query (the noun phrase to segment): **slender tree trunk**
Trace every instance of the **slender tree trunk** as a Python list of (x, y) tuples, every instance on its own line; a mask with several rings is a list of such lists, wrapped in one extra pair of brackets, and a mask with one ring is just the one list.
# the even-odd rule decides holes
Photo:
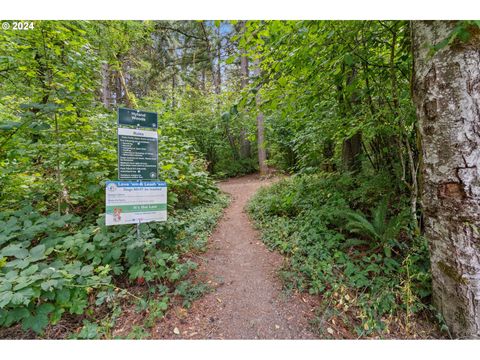
[(465, 43), (456, 41), (433, 54), (429, 53), (432, 46), (447, 38), (456, 25), (453, 21), (413, 21), (414, 74), (414, 97), (419, 123), (423, 156), (421, 165), (422, 185), (422, 201), (424, 209), (425, 233), (430, 245), (434, 303), (442, 313), (451, 333), (459, 337), (480, 338), (480, 151), (480, 33), (477, 28), (471, 32), (471, 38)]
[(175, 97), (176, 81), (176, 73), (174, 72), (172, 76), (171, 87), (171, 105), (172, 109), (175, 109), (176, 105)]
[(201, 88), (204, 93), (206, 92), (206, 69), (204, 68), (202, 68), (201, 77)]
[(355, 172), (359, 172), (361, 168), (361, 164), (359, 156), (362, 151), (362, 137), (360, 132), (358, 132), (349, 138), (348, 138), (343, 141), (342, 152), (342, 162), (346, 170)]
[(102, 102), (105, 108), (109, 109), (110, 107), (111, 92), (110, 91), (110, 78), (109, 74), (110, 74), (108, 63), (103, 63), (102, 66)]
[(221, 85), (222, 81), (221, 70), (221, 52), (222, 42), (220, 30), (220, 26), (217, 29), (217, 66), (216, 70), (217, 72), (216, 81), (218, 89), (218, 94), (222, 93), (221, 92)]
[(217, 70), (216, 72), (215, 61), (215, 55), (211, 46), (209, 37), (204, 23), (203, 21), (200, 23), (202, 28), (207, 49), (207, 53), (211, 67), (212, 77), (212, 81), (214, 86), (214, 90), (216, 94), (220, 94), (220, 79), (216, 76)]
[(126, 106), (130, 108), (136, 108), (136, 102), (134, 98), (130, 93), (127, 86), (124, 75), (121, 69), (121, 65), (119, 63), (119, 68), (117, 72), (119, 81), (120, 81), (121, 87), (123, 89), (125, 100)]
[[(343, 166), (346, 170), (354, 172), (359, 172), (361, 169), (360, 155), (362, 151), (362, 136), (360, 132), (358, 132), (348, 138), (344, 139), (342, 147), (342, 160)], [(347, 100), (342, 83), (337, 88), (339, 92), (340, 109), (341, 115), (346, 117), (349, 113), (354, 115), (354, 105), (359, 101), (355, 94), (351, 95)], [(357, 74), (356, 68), (352, 65), (351, 72), (347, 75), (346, 84), (347, 86), (352, 84)]]
[[(243, 127), (240, 132), (240, 153), (242, 158), (250, 158), (251, 154), (251, 146), (250, 142), (247, 137), (247, 130)], [(248, 59), (246, 55), (242, 55), (240, 59), (240, 72), (241, 76), (240, 81), (241, 89), (247, 88), (248, 84), (249, 74)], [(245, 21), (242, 21), (242, 30), (245, 26)]]
[(63, 189), (62, 188), (61, 165), (60, 156), (60, 143), (59, 126), (58, 122), (57, 113), (54, 113), (55, 130), (56, 152), (56, 177), (58, 190), (57, 201), (57, 205), (58, 213), (61, 214), (62, 198), (63, 198), (62, 193)]
[[(264, 134), (264, 115), (260, 108), (261, 101), (260, 92), (257, 88), (256, 99), (256, 103), (258, 111), (257, 118), (257, 139), (258, 157), (259, 169), (260, 175), (266, 175), (268, 172), (268, 168), (265, 162), (266, 160), (266, 154)], [(260, 73), (260, 67), (259, 60), (255, 60), (255, 69), (258, 76)]]
[[(264, 141), (264, 117), (263, 112), (259, 111), (257, 118), (257, 136), (258, 158), (260, 175), (266, 175), (268, 172), (268, 168), (265, 162), (266, 160), (266, 151)], [(257, 95), (257, 104), (259, 101), (259, 95)]]

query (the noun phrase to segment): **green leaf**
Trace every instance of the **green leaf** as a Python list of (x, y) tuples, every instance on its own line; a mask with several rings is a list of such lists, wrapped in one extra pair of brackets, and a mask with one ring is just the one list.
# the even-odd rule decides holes
[(14, 294), (10, 291), (8, 291), (0, 293), (0, 308), (2, 308), (9, 303), (12, 299)]
[(37, 261), (45, 258), (45, 245), (41, 244), (30, 249), (30, 253), (31, 261)]
[(114, 248), (111, 252), (111, 255), (112, 259), (117, 260), (119, 259), (122, 253), (122, 250), (118, 247)]
[(41, 304), (37, 309), (37, 314), (40, 314), (47, 315), (53, 311), (54, 311), (55, 307), (53, 304), (49, 303), (43, 303), (45, 304)]
[(15, 292), (13, 295), (11, 300), (12, 304), (16, 305), (23, 304), (28, 304), (29, 300), (28, 298), (24, 296), (21, 292)]
[(38, 334), (41, 334), (49, 322), (48, 320), (48, 316), (44, 314), (39, 314), (34, 316), (30, 316), (26, 318), (22, 321), (22, 329), (25, 330), (31, 329), (32, 330)]
[(45, 291), (51, 291), (58, 285), (59, 281), (54, 279), (50, 279), (41, 283), (41, 288)]
[(8, 131), (9, 130), (15, 129), (19, 127), (20, 127), (21, 123), (19, 122), (6, 122), (8, 123), (0, 124), (0, 130)]
[(56, 291), (56, 299), (59, 303), (64, 304), (66, 304), (70, 298), (70, 290), (66, 288), (62, 288)]
[(29, 276), (35, 273), (39, 268), (37, 264), (33, 264), (26, 269), (21, 272), (21, 275), (24, 276)]
[(222, 119), (223, 120), (226, 122), (230, 120), (231, 116), (230, 112), (225, 112), (221, 115)]
[(25, 269), (29, 264), (30, 266), (30, 262), (29, 258), (25, 258), (27, 259), (17, 259), (12, 261), (8, 263), (8, 266), (13, 267), (20, 269)]
[(350, 66), (354, 64), (354, 60), (351, 54), (347, 53), (344, 57), (344, 61), (346, 65)]
[(97, 324), (89, 322), (88, 320), (84, 320), (84, 325), (78, 335), (78, 338), (83, 339), (95, 339), (99, 337), (98, 326)]
[(24, 249), (22, 245), (20, 244), (11, 244), (1, 250), (1, 255), (6, 257), (13, 256), (17, 258), (18, 259), (23, 259), (27, 257), (29, 253), (28, 250)]
[(92, 274), (94, 267), (91, 265), (86, 265), (82, 267), (80, 275), (83, 276), (87, 276)]

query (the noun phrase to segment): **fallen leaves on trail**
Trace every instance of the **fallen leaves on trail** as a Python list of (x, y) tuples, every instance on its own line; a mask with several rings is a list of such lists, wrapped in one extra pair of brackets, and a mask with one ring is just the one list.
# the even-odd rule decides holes
[(176, 326), (173, 330), (173, 331), (176, 335), (180, 335), (180, 332), (178, 328)]

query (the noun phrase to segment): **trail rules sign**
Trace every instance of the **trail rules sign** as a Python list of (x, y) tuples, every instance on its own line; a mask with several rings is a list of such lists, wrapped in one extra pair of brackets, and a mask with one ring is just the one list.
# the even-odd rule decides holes
[(156, 180), (158, 172), (158, 135), (156, 131), (152, 131), (126, 128), (118, 128), (118, 180)]
[(137, 224), (155, 221), (167, 221), (167, 186), (165, 182), (157, 181), (139, 182), (107, 181), (106, 186), (106, 225)]
[[(165, 182), (157, 181), (158, 175), (158, 148), (157, 117), (156, 113), (119, 108), (118, 113), (118, 181), (106, 181), (106, 225), (137, 224), (137, 236), (140, 237), (140, 223), (156, 221), (167, 221), (167, 186)], [(154, 130), (146, 130), (142, 128), (149, 128)]]

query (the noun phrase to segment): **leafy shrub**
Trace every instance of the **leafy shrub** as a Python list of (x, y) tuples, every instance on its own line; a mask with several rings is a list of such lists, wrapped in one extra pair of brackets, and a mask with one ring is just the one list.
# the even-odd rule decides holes
[[(399, 233), (405, 225), (406, 213), (402, 212), (399, 214), (388, 219), (387, 216), (387, 200), (382, 200), (380, 204), (372, 211), (372, 221), (369, 221), (367, 217), (361, 212), (349, 212), (345, 214), (347, 221), (345, 228), (350, 232), (361, 236), (369, 240), (368, 244), (373, 245), (375, 251), (376, 250), (375, 246), (382, 247), (384, 252), (387, 257), (391, 257), (392, 248), (401, 246), (397, 239)], [(357, 244), (366, 244), (360, 240), (354, 243)]]
[[(425, 239), (413, 235), (403, 211), (396, 208), (388, 208), (386, 199), (371, 207), (371, 217), (353, 209), (355, 205), (363, 208), (365, 204), (361, 199), (362, 188), (347, 174), (333, 174), (296, 175), (260, 190), (248, 205), (248, 210), (262, 231), (262, 238), (267, 245), (278, 250), (287, 256), (288, 263), (281, 273), (287, 284), (315, 294), (321, 294), (325, 303), (331, 303), (332, 308), (353, 311), (361, 322), (354, 325), (359, 335), (385, 331), (388, 326), (387, 318), (394, 315), (411, 314), (425, 309), (431, 292), (428, 253)], [(388, 181), (376, 179), (367, 182), (365, 191), (370, 191), (370, 184)], [(383, 199), (394, 198), (395, 194), (384, 192)]]
[[(201, 249), (205, 244), (208, 235), (227, 202), (224, 197), (214, 196), (212, 205), (199, 207), (189, 210), (179, 210), (164, 223), (149, 223), (141, 225), (141, 234), (138, 238), (133, 227), (126, 225), (106, 228), (103, 216), (98, 217), (97, 224), (79, 227), (81, 219), (77, 216), (52, 214), (44, 216), (30, 208), (0, 214), (0, 326), (8, 326), (20, 322), (23, 329), (41, 333), (49, 323), (54, 324), (66, 313), (81, 315), (89, 307), (111, 302), (118, 295), (111, 289), (118, 289), (117, 283), (123, 276), (141, 283), (175, 287), (197, 264), (182, 260), (180, 255), (191, 248)], [(94, 325), (86, 324), (83, 336), (89, 337), (93, 332)]]

